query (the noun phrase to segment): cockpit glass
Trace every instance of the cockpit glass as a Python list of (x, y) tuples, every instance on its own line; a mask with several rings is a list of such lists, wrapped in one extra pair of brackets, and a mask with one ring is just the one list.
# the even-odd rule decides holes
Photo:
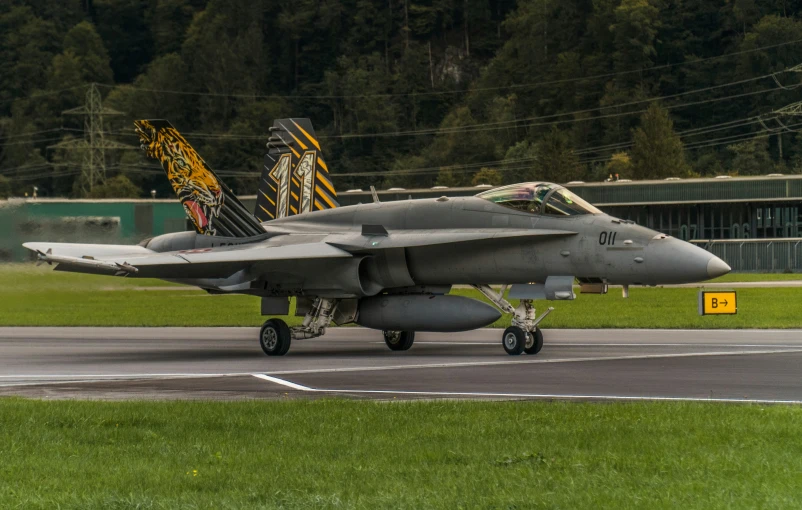
[(565, 216), (570, 216), (592, 214), (601, 214), (601, 211), (590, 204), (567, 189), (559, 189), (552, 193), (547, 202), (545, 208), (545, 213), (550, 215)]
[(549, 191), (557, 187), (556, 185), (548, 183), (523, 183), (504, 187), (491, 190), (478, 194), (477, 197), (482, 198), (491, 202), (518, 210), (535, 214), (540, 214), (543, 201)]

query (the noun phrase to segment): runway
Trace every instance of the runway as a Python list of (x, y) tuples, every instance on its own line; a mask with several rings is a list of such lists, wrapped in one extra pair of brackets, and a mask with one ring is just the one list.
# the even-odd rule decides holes
[(410, 351), (389, 352), (379, 332), (357, 328), (334, 328), (323, 338), (293, 342), (288, 356), (266, 357), (257, 343), (258, 328), (0, 328), (0, 394), (47, 398), (132, 399), (272, 399), (337, 397), (383, 399), (445, 398), (458, 399), (697, 400), (802, 403), (802, 330), (544, 330), (545, 346), (539, 355), (510, 357), (501, 348), (501, 330), (486, 329), (456, 334), (419, 333)]

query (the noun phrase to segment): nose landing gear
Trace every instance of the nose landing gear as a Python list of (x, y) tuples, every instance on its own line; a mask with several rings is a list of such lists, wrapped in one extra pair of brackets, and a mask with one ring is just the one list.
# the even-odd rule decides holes
[(539, 353), (543, 346), (543, 335), (541, 330), (537, 326), (533, 332), (528, 332), (517, 326), (510, 326), (503, 332), (503, 346), (506, 352), (511, 355), (519, 355), (523, 353), (534, 355)]
[(512, 325), (503, 332), (502, 339), (502, 344), (506, 352), (511, 355), (519, 355), (523, 352), (534, 355), (540, 352), (543, 346), (543, 333), (537, 326), (554, 308), (550, 307), (537, 318), (532, 299), (521, 299), (519, 305), (516, 309), (503, 297), (507, 287), (503, 286), (500, 293), (496, 293), (489, 285), (472, 285), (478, 290), (503, 312), (512, 314)]

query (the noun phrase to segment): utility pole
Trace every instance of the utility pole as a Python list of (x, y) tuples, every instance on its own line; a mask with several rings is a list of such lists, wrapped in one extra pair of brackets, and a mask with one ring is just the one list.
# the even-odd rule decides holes
[[(773, 119), (780, 127), (776, 129), (778, 138), (778, 142), (779, 158), (782, 163), (783, 159), (783, 143), (782, 138), (784, 133), (789, 132), (796, 132), (797, 130), (789, 128), (787, 125), (780, 120), (779, 116), (798, 117), (802, 116), (802, 100), (785, 106), (772, 112), (773, 116)], [(766, 127), (765, 123), (762, 124)]]
[(80, 107), (63, 111), (62, 115), (84, 115), (84, 140), (71, 140), (59, 143), (48, 148), (71, 150), (79, 150), (83, 152), (81, 180), (81, 187), (84, 194), (92, 190), (94, 186), (104, 183), (106, 176), (106, 165), (105, 150), (110, 149), (135, 149), (136, 147), (105, 139), (103, 124), (103, 117), (113, 115), (123, 115), (123, 113), (112, 109), (103, 107), (100, 93), (96, 84), (92, 83), (87, 89), (85, 103)]
[[(802, 101), (789, 104), (772, 112), (773, 118), (781, 127), (777, 131), (779, 158), (782, 163), (783, 157), (783, 142), (782, 138), (784, 133), (789, 132), (795, 132), (799, 130), (793, 130), (784, 124), (778, 117), (783, 116), (794, 117), (798, 117), (802, 116)], [(784, 72), (795, 73), (802, 73), (802, 64), (798, 64), (785, 70)], [(784, 90), (793, 90), (797, 88), (802, 84), (787, 86), (782, 85), (774, 75), (773, 77), (776, 83)], [(766, 125), (761, 121), (764, 127), (768, 129)]]

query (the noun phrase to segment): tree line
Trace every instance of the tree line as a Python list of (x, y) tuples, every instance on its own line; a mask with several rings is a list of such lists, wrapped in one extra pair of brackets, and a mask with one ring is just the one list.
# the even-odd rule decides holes
[[(0, 4), (0, 197), (37, 192), (50, 196), (148, 196), (153, 188), (162, 197), (172, 195), (163, 173), (138, 150), (131, 120), (139, 118), (168, 118), (238, 194), (255, 192), (269, 126), (276, 117), (299, 116), (312, 118), (337, 188), (453, 186), (543, 180), (560, 182), (602, 180), (612, 174), (631, 179), (802, 172), (802, 155), (797, 144), (798, 116), (775, 113), (798, 100), (802, 75), (792, 68), (802, 63), (802, 0), (298, 0), (292, 3), (261, 0), (8, 0)], [(83, 106), (91, 83), (96, 83), (110, 115), (103, 115), (105, 138), (131, 147), (106, 151), (107, 183), (88, 191), (81, 181), (85, 153), (67, 147), (84, 136), (84, 116), (62, 114)]]

